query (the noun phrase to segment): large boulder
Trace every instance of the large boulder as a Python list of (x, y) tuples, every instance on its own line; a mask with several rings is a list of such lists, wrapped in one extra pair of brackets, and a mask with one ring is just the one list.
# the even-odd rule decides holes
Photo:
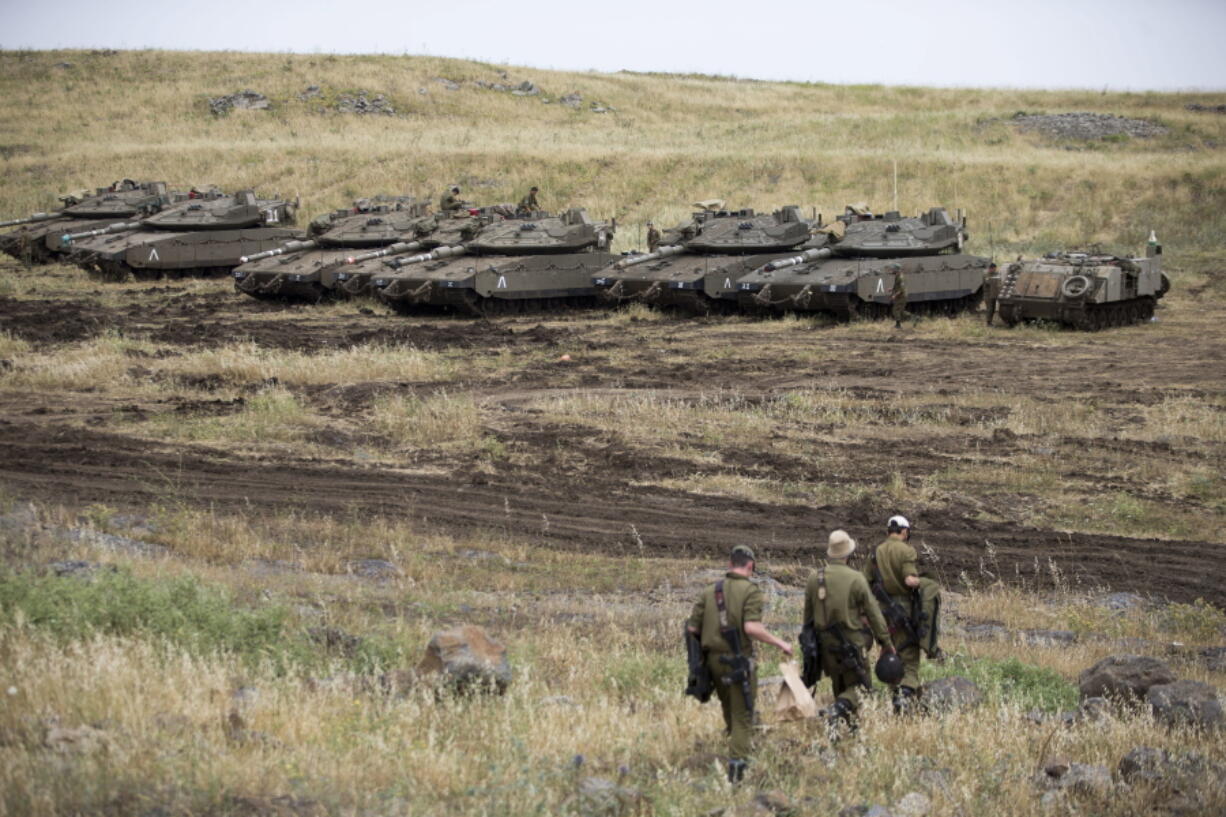
[(1220, 728), (1223, 723), (1222, 705), (1215, 688), (1205, 683), (1189, 680), (1181, 680), (1171, 683), (1151, 686), (1146, 693), (1146, 699), (1152, 709), (1156, 719), (1171, 726), (1188, 725), (1203, 728)]
[(1102, 697), (1139, 701), (1152, 686), (1171, 683), (1177, 679), (1168, 664), (1156, 658), (1132, 655), (1118, 655), (1105, 658), (1080, 674), (1079, 681), (1081, 698)]
[(425, 656), (417, 667), (417, 675), (424, 677), (433, 677), (460, 691), (476, 690), (503, 693), (512, 680), (512, 670), (506, 655), (506, 647), (489, 636), (482, 627), (472, 625), (464, 625), (435, 633), (428, 644)]
[(933, 681), (924, 685), (922, 700), (927, 709), (934, 711), (948, 711), (976, 706), (982, 701), (983, 695), (979, 688), (969, 679), (959, 676), (951, 676)]

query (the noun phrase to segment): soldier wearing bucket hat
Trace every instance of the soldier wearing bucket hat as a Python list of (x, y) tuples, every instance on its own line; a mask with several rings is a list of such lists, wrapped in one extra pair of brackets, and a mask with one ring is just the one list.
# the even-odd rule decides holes
[(900, 682), (894, 686), (893, 702), (896, 713), (903, 714), (911, 710), (920, 692), (919, 670), (922, 650), (935, 660), (940, 660), (941, 654), (937, 642), (939, 627), (940, 588), (938, 582), (920, 575), (917, 552), (909, 541), (912, 528), (911, 522), (903, 515), (894, 515), (887, 521), (887, 537), (870, 555), (863, 569), (864, 574), (890, 625), (892, 642), (903, 662), (904, 671)]
[[(889, 632), (884, 618), (863, 575), (846, 564), (856, 548), (856, 542), (842, 529), (829, 534), (826, 565), (811, 574), (806, 589), (803, 622), (812, 624), (819, 637), (822, 673), (830, 678), (835, 701), (828, 713), (828, 721), (832, 734), (837, 736), (843, 727), (853, 729), (862, 694), (870, 686), (865, 655), (874, 640), (891, 652)], [(864, 621), (868, 622), (869, 632), (864, 629)]]
[[(753, 640), (771, 644), (790, 656), (793, 651), (792, 646), (770, 633), (762, 624), (763, 596), (761, 589), (749, 580), (755, 569), (755, 553), (747, 545), (738, 545), (732, 549), (725, 577), (702, 591), (694, 606), (687, 625), (689, 631), (699, 637), (721, 706), (730, 743), (728, 778), (734, 784), (740, 782), (746, 771), (751, 752), (751, 732), (753, 724), (753, 699), (756, 694), (756, 668), (753, 661)], [(748, 678), (738, 678), (738, 667), (745, 667), (740, 659), (748, 659)]]

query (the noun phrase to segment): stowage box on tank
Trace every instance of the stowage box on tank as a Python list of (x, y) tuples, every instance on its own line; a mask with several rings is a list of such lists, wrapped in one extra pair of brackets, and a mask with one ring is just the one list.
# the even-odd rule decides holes
[(1162, 248), (1152, 232), (1144, 256), (1129, 258), (1092, 251), (1085, 252), (1071, 251), (1053, 252), (1041, 258), (1012, 263), (1002, 271), (996, 306), (1004, 323), (1010, 326), (1026, 320), (1046, 320), (1085, 330), (1095, 330), (1147, 321), (1153, 316), (1156, 303), (1169, 289), (1169, 280), (1161, 269)]

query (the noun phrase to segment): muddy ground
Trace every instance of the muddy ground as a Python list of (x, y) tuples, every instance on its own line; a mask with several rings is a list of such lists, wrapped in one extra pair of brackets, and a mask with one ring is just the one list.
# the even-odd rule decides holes
[[(225, 414), (241, 409), (242, 398), (130, 396), (111, 388), (71, 392), (11, 388), (4, 379), (14, 364), (0, 361), (0, 485), (9, 496), (81, 505), (100, 503), (119, 508), (174, 501), (240, 513), (299, 511), (391, 516), (458, 536), (496, 534), (557, 548), (643, 555), (719, 555), (735, 542), (753, 542), (770, 558), (809, 557), (831, 528), (846, 527), (862, 541), (876, 539), (884, 519), (896, 510), (915, 516), (920, 539), (939, 554), (938, 569), (951, 585), (988, 568), (1008, 581), (1058, 563), (1065, 581), (1186, 601), (1203, 598), (1226, 605), (1226, 566), (1220, 529), (1189, 537), (1090, 533), (1034, 524), (1026, 491), (967, 490), (925, 509), (892, 507), (880, 491), (869, 490), (853, 503), (763, 502), (658, 487), (652, 483), (710, 472), (737, 473), (775, 482), (882, 486), (897, 472), (913, 483), (954, 464), (1006, 465), (1014, 457), (1046, 456), (1062, 478), (1083, 492), (1132, 493), (1208, 519), (1221, 518), (1220, 497), (1171, 496), (1127, 467), (1111, 472), (1104, 461), (1223, 471), (1223, 443), (1182, 436), (1143, 440), (1120, 435), (983, 434), (983, 427), (1008, 416), (1016, 399), (1097, 406), (1126, 426), (1148, 407), (1176, 397), (1220, 404), (1226, 385), (1225, 310), (1207, 296), (1166, 305), (1156, 326), (1069, 338), (999, 330), (982, 337), (956, 337), (927, 323), (898, 332), (857, 333), (841, 327), (795, 323), (764, 333), (759, 323), (719, 318), (610, 321), (603, 312), (479, 320), (385, 315), (375, 308), (327, 314), (314, 308), (256, 301), (217, 287), (130, 286), (131, 303), (115, 307), (78, 285), (0, 298), (0, 331), (29, 342), (35, 350), (58, 350), (107, 332), (150, 339), (171, 354), (244, 339), (274, 349), (308, 351), (378, 343), (478, 355), (550, 351), (526, 365), (453, 385), (477, 396), (488, 431), (515, 455), (493, 463), (474, 454), (419, 451), (396, 467), (327, 456), (238, 450), (216, 445), (154, 442), (133, 432), (132, 419), (170, 412)], [(698, 463), (636, 444), (634, 429), (606, 431), (551, 421), (537, 408), (544, 397), (589, 392), (615, 394), (646, 390), (683, 400), (719, 389), (751, 401), (798, 389), (839, 390), (876, 409), (898, 396), (921, 392), (949, 402), (943, 429), (934, 435), (902, 418), (869, 444), (829, 429), (819, 465), (808, 449), (783, 438), (767, 449), (704, 439), (719, 464)], [(312, 408), (329, 416), (350, 417), (367, 409), (376, 394), (430, 388), (431, 384), (398, 382), (325, 385), (299, 389)], [(339, 429), (331, 439), (321, 441), (338, 449), (367, 442)], [(985, 394), (984, 405), (966, 405), (966, 397)], [(1197, 320), (1182, 320), (1176, 310), (1197, 311)]]

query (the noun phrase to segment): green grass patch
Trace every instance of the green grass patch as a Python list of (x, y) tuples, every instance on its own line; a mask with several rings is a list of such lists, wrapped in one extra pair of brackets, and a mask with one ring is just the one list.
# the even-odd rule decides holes
[(954, 675), (964, 676), (978, 685), (990, 702), (997, 704), (1006, 703), (1026, 709), (1039, 709), (1045, 711), (1056, 711), (1076, 708), (1078, 701), (1078, 688), (1054, 670), (1027, 663), (1015, 658), (1002, 659), (974, 658), (963, 655), (953, 655), (942, 665), (927, 663), (922, 667), (922, 678), (927, 681)]
[(253, 609), (239, 605), (228, 591), (188, 576), (151, 579), (138, 578), (125, 570), (99, 572), (90, 578), (39, 576), (8, 570), (0, 573), (0, 625), (36, 628), (63, 642), (86, 639), (99, 635), (149, 639), (202, 656), (222, 654), (235, 655), (253, 668), (263, 664), (281, 675), (294, 669), (316, 669), (338, 660), (357, 672), (374, 672), (393, 665), (403, 657), (405, 651), (381, 637), (364, 637), (349, 648), (344, 656), (330, 655), (326, 647), (314, 641), (286, 606), (270, 603)]

